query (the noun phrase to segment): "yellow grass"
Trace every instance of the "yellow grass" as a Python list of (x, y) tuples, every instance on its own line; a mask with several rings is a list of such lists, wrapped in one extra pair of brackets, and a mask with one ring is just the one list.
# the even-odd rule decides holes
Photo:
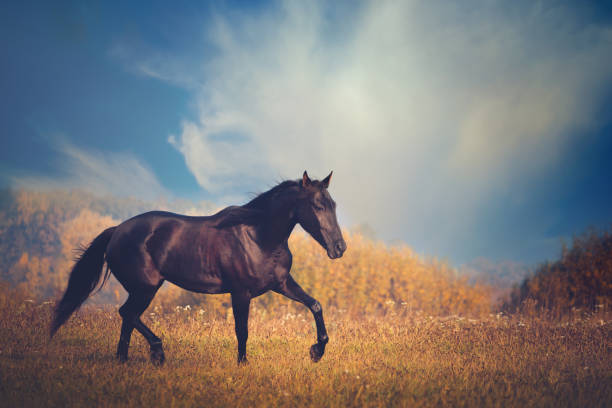
[(128, 364), (119, 364), (114, 357), (120, 322), (115, 307), (87, 307), (75, 315), (50, 343), (47, 337), (47, 330), (53, 304), (33, 302), (3, 289), (0, 299), (0, 405), (8, 407), (31, 406), (226, 406), (233, 407), (270, 406), (377, 406), (502, 406), (578, 406), (585, 407), (608, 406), (612, 405), (612, 321), (596, 317), (565, 323), (491, 315), (476, 320), (456, 316), (436, 317), (417, 312), (399, 313), (397, 309), (357, 316), (338, 310), (326, 313), (330, 342), (321, 363), (311, 363), (307, 351), (315, 338), (312, 316), (304, 309), (300, 314), (287, 309), (272, 314), (256, 302), (251, 314), (248, 350), (250, 364), (236, 366), (236, 346), (232, 318), (215, 319), (197, 307), (179, 308), (159, 315), (150, 309), (143, 319), (164, 341), (168, 363), (159, 369), (149, 362), (147, 345), (139, 334), (134, 334)]

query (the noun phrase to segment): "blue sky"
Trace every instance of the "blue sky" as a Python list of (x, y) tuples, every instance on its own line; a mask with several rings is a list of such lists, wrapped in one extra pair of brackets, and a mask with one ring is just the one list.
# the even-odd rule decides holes
[(79, 188), (151, 199), (180, 197), (225, 205), (246, 202), (252, 192), (263, 191), (281, 179), (299, 177), (304, 168), (319, 178), (334, 170), (331, 191), (339, 205), (341, 223), (347, 226), (368, 223), (384, 241), (403, 241), (421, 253), (461, 263), (480, 257), (529, 263), (557, 257), (561, 241), (591, 226), (608, 228), (612, 221), (612, 18), (601, 2), (391, 2), (225, 2), (55, 2), (16, 2), (2, 7), (0, 27), (3, 56), (0, 66), (1, 179), (3, 186), (38, 188)]

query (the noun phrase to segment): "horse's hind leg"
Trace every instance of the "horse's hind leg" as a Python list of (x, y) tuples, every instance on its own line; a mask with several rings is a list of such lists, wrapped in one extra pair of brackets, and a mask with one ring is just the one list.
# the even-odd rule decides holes
[(122, 361), (126, 361), (128, 357), (128, 351), (131, 335), (134, 328), (138, 330), (145, 338), (149, 344), (151, 349), (151, 359), (153, 363), (162, 364), (165, 360), (165, 356), (163, 351), (162, 342), (139, 318), (150, 304), (157, 291), (159, 286), (148, 290), (135, 292), (131, 292), (126, 302), (119, 310), (119, 312), (123, 319), (120, 338), (117, 350), (117, 356)]
[[(131, 339), (131, 335), (134, 328), (134, 326), (132, 322), (124, 318), (123, 318), (120, 337), (117, 348), (117, 357), (121, 362), (125, 362), (128, 358), (128, 354), (129, 344)], [(126, 306), (128, 302), (126, 302), (122, 308)]]

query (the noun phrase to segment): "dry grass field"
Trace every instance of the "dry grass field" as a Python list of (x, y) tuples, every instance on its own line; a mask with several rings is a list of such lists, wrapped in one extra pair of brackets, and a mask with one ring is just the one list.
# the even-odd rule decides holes
[(0, 405), (5, 407), (76, 406), (220, 406), (241, 407), (264, 406), (372, 406), (376, 407), (405, 406), (596, 407), (612, 406), (612, 321), (597, 315), (565, 322), (490, 315), (476, 320), (457, 316), (436, 317), (416, 312), (402, 313), (401, 305), (391, 305), (386, 311), (357, 317), (341, 310), (327, 311), (326, 318), (331, 339), (322, 361), (315, 364), (308, 358), (308, 348), (316, 338), (310, 313), (296, 313), (286, 308), (273, 315), (254, 303), (249, 324), (248, 365), (237, 366), (233, 318), (214, 318), (198, 306), (179, 308), (161, 313), (149, 309), (144, 320), (164, 339), (167, 361), (163, 367), (152, 366), (148, 357), (148, 346), (140, 335), (134, 334), (128, 364), (119, 364), (114, 357), (120, 322), (115, 308), (89, 306), (77, 313), (51, 342), (48, 338), (48, 326), (53, 304), (25, 299), (14, 292), (4, 291), (0, 300)]
[(455, 407), (583, 407), (612, 406), (612, 241), (609, 233), (582, 237), (556, 262), (542, 265), (534, 276), (515, 288), (505, 310), (521, 312), (510, 316), (495, 313), (501, 309), (493, 294), (500, 290), (481, 282), (472, 283), (445, 261), (421, 257), (406, 246), (388, 246), (355, 232), (344, 231), (349, 249), (342, 258), (331, 262), (318, 244), (307, 235), (296, 230), (289, 243), (294, 256), (292, 274), (303, 288), (322, 303), (330, 340), (322, 361), (314, 364), (309, 357), (309, 346), (315, 342), (314, 320), (306, 308), (277, 294), (266, 294), (252, 302), (247, 351), (250, 363), (244, 367), (236, 365), (236, 342), (228, 295), (202, 296), (165, 284), (142, 319), (164, 341), (167, 360), (162, 368), (150, 364), (148, 345), (138, 333), (134, 332), (129, 363), (121, 364), (114, 359), (120, 323), (117, 307), (126, 294), (114, 279), (63, 327), (50, 342), (48, 332), (54, 301), (65, 287), (76, 246), (87, 243), (103, 229), (119, 221), (87, 208), (86, 198), (19, 193), (12, 210), (0, 218), (3, 222), (0, 259), (0, 407), (181, 406), (269, 407), (273, 406), (390, 407), (448, 406)]

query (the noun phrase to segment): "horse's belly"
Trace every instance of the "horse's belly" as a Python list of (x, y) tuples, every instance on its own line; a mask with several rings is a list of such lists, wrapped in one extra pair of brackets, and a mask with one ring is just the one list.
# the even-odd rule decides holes
[(166, 280), (184, 289), (191, 291), (210, 294), (226, 293), (229, 291), (223, 284), (222, 280), (213, 276), (204, 276), (200, 275), (195, 279), (190, 279), (189, 277), (179, 276), (164, 276), (165, 280)]

